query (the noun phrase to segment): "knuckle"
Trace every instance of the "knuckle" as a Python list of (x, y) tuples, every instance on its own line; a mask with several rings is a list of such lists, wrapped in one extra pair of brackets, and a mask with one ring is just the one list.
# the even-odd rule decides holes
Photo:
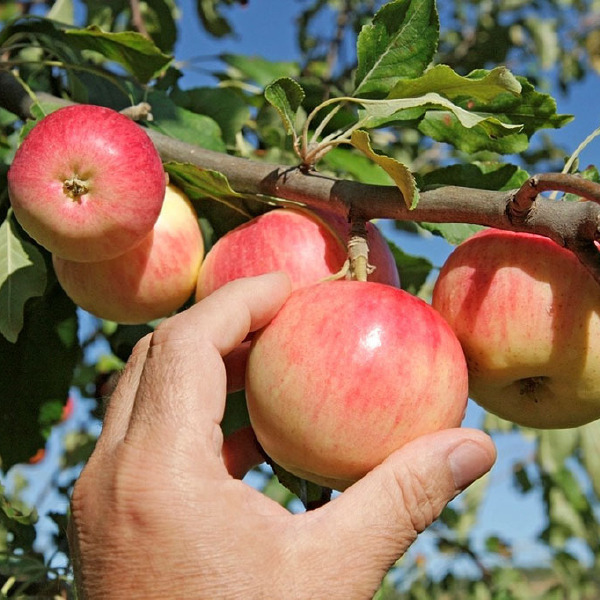
[(440, 509), (434, 482), (426, 478), (418, 471), (407, 465), (400, 471), (394, 471), (393, 484), (395, 488), (392, 493), (400, 493), (401, 499), (399, 505), (400, 517), (407, 521), (409, 526), (418, 534), (428, 527), (439, 515)]

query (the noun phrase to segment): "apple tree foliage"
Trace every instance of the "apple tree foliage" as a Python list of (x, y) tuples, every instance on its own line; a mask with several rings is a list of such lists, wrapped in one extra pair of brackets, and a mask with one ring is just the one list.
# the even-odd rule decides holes
[[(142, 119), (142, 126), (175, 142), (176, 153), (164, 149), (165, 167), (173, 181), (188, 193), (199, 213), (207, 244), (280, 200), (258, 189), (266, 165), (312, 168), (347, 181), (398, 186), (408, 207), (419, 206), (419, 191), (449, 185), (489, 190), (517, 189), (533, 172), (562, 170), (568, 157), (551, 133), (573, 118), (559, 113), (549, 90), (566, 93), (573, 84), (600, 71), (600, 4), (595, 0), (456, 0), (437, 3), (433, 0), (307, 0), (290, 3), (299, 57), (293, 62), (222, 52), (211, 62), (209, 84), (189, 88), (179, 81), (189, 66), (177, 60), (176, 44), (182, 32), (181, 8), (176, 0), (60, 0), (35, 3), (9, 0), (0, 4), (0, 438), (0, 593), (1, 597), (73, 598), (65, 531), (67, 495), (78, 472), (93, 447), (111, 377), (121, 368), (136, 341), (155, 325), (125, 326), (95, 319), (80, 312), (58, 287), (47, 252), (28, 238), (11, 213), (5, 177), (18, 143), (36, 120), (67, 102), (93, 103), (121, 110), (146, 101), (151, 107), (151, 118)], [(600, 597), (600, 426), (596, 423), (566, 431), (528, 431), (488, 415), (480, 422), (503, 447), (512, 440), (523, 450), (501, 482), (487, 476), (450, 505), (426, 535), (430, 548), (424, 553), (418, 545), (387, 575), (376, 598), (579, 599)], [(398, 220), (392, 246), (405, 289), (427, 298), (436, 269), (429, 257), (409, 255), (400, 248), (402, 236), (418, 236), (430, 231), (455, 245), (479, 227), (448, 218), (445, 224)], [(487, 498), (501, 487), (536, 503), (542, 525), (530, 544), (539, 550), (537, 564), (523, 563), (524, 553), (492, 523), (482, 523)], [(233, 16), (258, 0), (196, 0), (194, 14), (206, 54), (212, 40), (236, 35)], [(320, 500), (323, 492), (278, 470), (279, 481), (262, 467), (253, 474), (264, 492), (291, 508)], [(250, 158), (245, 188), (220, 161), (219, 156)], [(246, 422), (243, 411), (228, 410), (223, 427), (232, 430)], [(187, 143), (211, 152), (208, 164), (189, 159), (189, 147)], [(61, 423), (63, 408), (69, 395), (78, 399), (76, 415)], [(61, 449), (32, 465), (53, 442)], [(597, 181), (597, 171), (589, 167), (582, 176)], [(265, 12), (265, 28), (274, 26)], [(567, 165), (577, 173), (576, 159)]]

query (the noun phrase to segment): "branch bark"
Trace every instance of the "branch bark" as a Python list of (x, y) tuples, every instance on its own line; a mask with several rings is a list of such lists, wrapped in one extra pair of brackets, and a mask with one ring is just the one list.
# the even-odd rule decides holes
[[(149, 129), (147, 131), (165, 162), (171, 161), (191, 163), (203, 169), (219, 171), (226, 176), (234, 190), (241, 193), (276, 197), (315, 208), (328, 210), (347, 217), (349, 213), (367, 220), (379, 218), (406, 221), (438, 223), (467, 223), (543, 235), (574, 252), (581, 262), (600, 284), (600, 254), (594, 242), (600, 239), (600, 186), (578, 176), (550, 173), (533, 176), (519, 189), (507, 191), (494, 191), (455, 186), (445, 186), (423, 191), (417, 208), (409, 210), (400, 191), (394, 186), (371, 185), (329, 177), (315, 172), (306, 172), (298, 168), (250, 160), (208, 150), (171, 138)], [(33, 101), (11, 73), (0, 71), (0, 106), (24, 119), (30, 118)], [(538, 194), (549, 189), (578, 194), (589, 202), (567, 202), (551, 200)], [(37, 94), (40, 100), (67, 104), (71, 102), (43, 94)]]

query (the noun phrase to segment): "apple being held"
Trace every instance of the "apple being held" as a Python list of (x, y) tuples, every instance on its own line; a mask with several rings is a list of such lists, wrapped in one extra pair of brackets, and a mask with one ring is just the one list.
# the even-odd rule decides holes
[(8, 192), (16, 218), (29, 235), (52, 253), (69, 260), (84, 261), (106, 260), (122, 254), (136, 245), (150, 232), (159, 215), (166, 185), (161, 159), (147, 134), (129, 118), (109, 108), (91, 105), (75, 105), (59, 109), (45, 117), (30, 131), (17, 151), (8, 173)]
[(380, 463), (395, 450), (422, 434), (461, 425), (467, 401), (467, 368), (461, 346), (450, 328), (436, 311), (420, 299), (392, 286), (370, 282), (346, 281), (327, 281), (295, 290), (272, 321), (255, 336), (249, 355), (246, 376), (246, 393), (250, 420), (260, 444), (273, 461), (297, 476), (334, 489), (343, 490)]
[[(285, 271), (290, 277), (294, 289), (317, 282), (339, 272), (347, 258), (346, 240), (348, 225), (337, 217), (329, 219), (327, 213), (316, 214), (302, 209), (284, 208), (273, 210), (259, 216), (229, 232), (219, 239), (207, 254), (199, 275), (195, 299), (200, 300), (230, 281), (242, 277), (258, 275), (277, 270)], [(372, 248), (368, 258), (376, 268), (370, 279), (399, 287), (399, 278), (394, 259), (385, 239), (373, 224), (367, 223), (368, 242)]]
[(457, 247), (442, 268), (434, 288), (432, 303), (454, 330), (463, 347), (468, 362), (471, 397), (487, 410), (515, 423), (536, 428), (564, 428), (582, 425), (600, 417), (600, 287), (572, 253), (549, 239), (541, 236), (490, 229), (476, 234)]
[(124, 254), (110, 260), (86, 263), (66, 260), (53, 255), (53, 263), (59, 283), (74, 302), (87, 311), (101, 318), (129, 324), (142, 323), (169, 315), (181, 306), (193, 293), (204, 252), (203, 240), (194, 208), (181, 190), (169, 184), (166, 189), (162, 210), (153, 230), (135, 247)]

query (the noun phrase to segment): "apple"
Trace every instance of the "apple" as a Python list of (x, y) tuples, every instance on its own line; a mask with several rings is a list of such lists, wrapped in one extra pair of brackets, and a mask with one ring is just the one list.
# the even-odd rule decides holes
[(101, 318), (128, 324), (143, 323), (169, 315), (181, 306), (193, 294), (204, 251), (203, 241), (196, 214), (189, 200), (181, 190), (170, 184), (166, 189), (162, 209), (153, 229), (137, 246), (120, 256), (109, 260), (94, 262), (75, 262), (53, 255), (53, 265), (59, 282), (70, 298), (83, 309)]
[(432, 304), (449, 323), (463, 346), (469, 368), (470, 396), (489, 412), (521, 425), (538, 428), (565, 428), (579, 426), (600, 417), (600, 287), (572, 252), (543, 236), (489, 229), (472, 236), (455, 249), (441, 270), (433, 291)]
[(147, 134), (129, 118), (109, 108), (90, 105), (75, 105), (62, 108), (43, 118), (27, 135), (17, 151), (8, 173), (8, 193), (16, 218), (28, 234), (52, 253), (68, 260), (95, 261), (113, 258), (131, 249), (150, 232), (160, 213), (166, 182), (161, 159)]
[(255, 434), (251, 426), (245, 426), (236, 430), (224, 437), (222, 449), (221, 453), (227, 470), (231, 476), (237, 479), (242, 479), (253, 468), (264, 462), (264, 457), (261, 452), (257, 442)]
[(402, 290), (380, 283), (339, 280), (323, 282), (295, 290), (271, 322), (254, 337), (249, 355), (246, 376), (246, 394), (250, 422), (263, 449), (274, 462), (297, 476), (342, 491), (384, 460), (389, 454), (420, 435), (460, 425), (466, 408), (468, 385), (466, 361), (456, 336), (437, 312), (422, 300)]
[[(295, 288), (315, 283), (340, 271), (347, 259), (346, 240), (348, 225), (333, 218), (329, 220), (326, 213), (315, 214), (306, 210), (293, 208), (279, 208), (259, 216), (229, 232), (219, 239), (207, 254), (199, 275), (195, 299), (200, 300), (233, 279), (280, 270), (287, 272)], [(399, 286), (398, 272), (393, 257), (385, 240), (373, 224), (368, 225), (369, 242), (373, 242), (374, 248), (369, 260), (377, 267), (372, 277), (383, 283)]]
[(65, 404), (63, 407), (61, 414), (60, 422), (64, 422), (71, 418), (75, 411), (76, 400), (73, 395), (69, 395)]

